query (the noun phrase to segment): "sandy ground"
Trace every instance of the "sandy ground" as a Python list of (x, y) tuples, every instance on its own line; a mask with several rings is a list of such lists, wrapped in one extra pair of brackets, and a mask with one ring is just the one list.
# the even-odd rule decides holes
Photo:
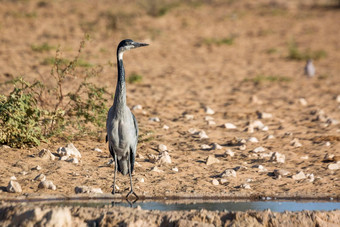
[[(51, 66), (43, 64), (44, 59), (55, 56), (55, 49), (43, 52), (34, 52), (30, 46), (45, 43), (55, 47), (60, 46), (64, 57), (71, 58), (76, 54), (80, 41), (86, 31), (90, 36), (81, 57), (90, 63), (104, 67), (99, 77), (93, 82), (106, 87), (112, 94), (115, 90), (116, 77), (115, 58), (116, 47), (120, 40), (127, 38), (150, 43), (150, 46), (126, 53), (124, 59), (127, 76), (135, 72), (143, 76), (141, 83), (127, 84), (128, 106), (141, 105), (144, 109), (134, 111), (143, 137), (138, 145), (137, 163), (133, 178), (136, 193), (145, 197), (178, 195), (182, 196), (279, 197), (328, 197), (339, 198), (340, 186), (339, 170), (331, 170), (327, 167), (336, 161), (323, 162), (325, 154), (340, 155), (340, 104), (336, 98), (340, 93), (340, 45), (339, 41), (340, 19), (339, 10), (322, 4), (312, 8), (308, 2), (303, 5), (298, 1), (280, 2), (274, 5), (265, 0), (254, 4), (251, 0), (231, 3), (212, 2), (208, 4), (175, 5), (163, 16), (156, 17), (146, 14), (149, 4), (118, 1), (115, 5), (109, 1), (57, 1), (49, 2), (33, 1), (6, 1), (0, 3), (0, 87), (6, 95), (11, 88), (5, 82), (21, 75), (29, 81), (39, 80), (48, 85), (54, 84), (50, 74)], [(73, 195), (76, 186), (84, 185), (101, 189), (105, 193), (110, 193), (113, 179), (113, 166), (107, 165), (111, 158), (102, 134), (99, 141), (89, 136), (79, 137), (75, 140), (53, 139), (37, 148), (17, 149), (0, 147), (0, 198), (43, 195)], [(328, 56), (314, 61), (317, 75), (311, 79), (303, 75), (304, 62), (288, 59), (289, 44), (293, 39), (301, 50), (323, 50)], [(83, 155), (78, 164), (57, 160), (44, 160), (38, 157), (39, 151), (44, 148), (54, 152), (71, 141)], [(150, 154), (157, 155), (160, 143), (166, 145), (172, 164), (150, 163)], [(38, 189), (39, 182), (33, 180), (41, 172), (56, 185), (57, 190)], [(118, 175), (117, 182), (119, 195), (125, 196), (129, 189), (129, 180), (127, 176)], [(11, 176), (15, 176), (22, 187), (22, 193), (9, 193), (5, 191)], [(258, 119), (268, 128), (249, 131), (249, 124)], [(285, 163), (270, 160), (272, 151), (285, 155)], [(219, 40), (233, 37), (232, 45), (217, 44), (208, 40), (214, 39)], [(200, 139), (198, 134), (191, 134), (189, 129), (204, 130), (209, 138)], [(236, 169), (236, 177), (219, 177), (226, 169)], [(288, 170), (288, 175), (276, 178), (273, 173), (275, 169)], [(308, 177), (297, 181), (291, 177), (302, 170)], [(72, 77), (65, 85), (70, 91), (75, 86), (77, 79)], [(203, 149), (202, 144), (210, 145), (214, 143), (221, 145), (222, 149)], [(217, 158), (219, 162), (209, 165), (205, 164), (208, 156)], [(270, 118), (260, 119), (258, 112), (271, 114)], [(225, 129), (224, 123), (233, 123), (237, 129)], [(229, 148), (236, 154), (232, 158), (224, 154)], [(235, 137), (246, 140), (245, 146), (236, 142)], [(266, 150), (257, 154), (253, 150), (261, 146)], [(215, 113), (210, 115), (205, 112), (206, 107), (212, 108)], [(207, 116), (211, 116), (216, 124), (208, 124)], [(250, 142), (249, 137), (257, 137), (258, 143)], [(160, 122), (149, 121), (153, 117), (158, 117)], [(300, 142), (301, 146), (294, 146), (293, 140)], [(92, 150), (97, 147), (101, 149), (101, 154)], [(161, 172), (151, 171), (156, 165)], [(219, 181), (218, 185), (213, 184), (213, 179)], [(38, 165), (43, 169), (33, 170)], [(109, 105), (113, 102), (108, 95)], [(261, 164), (265, 170), (258, 169)], [(166, 131), (164, 124), (170, 127)], [(266, 138), (273, 134), (273, 139)]]

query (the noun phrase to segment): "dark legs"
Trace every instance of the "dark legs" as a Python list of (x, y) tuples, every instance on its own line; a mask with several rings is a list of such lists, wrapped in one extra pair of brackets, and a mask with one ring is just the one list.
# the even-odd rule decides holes
[(132, 180), (131, 171), (131, 164), (129, 159), (128, 163), (128, 167), (130, 180), (130, 185), (131, 189), (129, 193), (126, 195), (126, 199), (128, 199), (129, 195), (132, 193), (136, 198), (136, 200), (134, 202), (138, 200), (139, 198), (135, 192), (133, 190)]
[(117, 167), (118, 169), (117, 164), (117, 157), (114, 157), (115, 162), (115, 166), (114, 179), (113, 187), (112, 194), (115, 194), (115, 184), (117, 172)]

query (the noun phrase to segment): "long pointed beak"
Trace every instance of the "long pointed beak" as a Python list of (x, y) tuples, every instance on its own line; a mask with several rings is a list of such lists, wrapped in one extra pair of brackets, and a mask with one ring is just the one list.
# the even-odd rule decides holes
[(139, 47), (148, 46), (149, 44), (144, 43), (134, 42), (133, 45), (135, 48)]

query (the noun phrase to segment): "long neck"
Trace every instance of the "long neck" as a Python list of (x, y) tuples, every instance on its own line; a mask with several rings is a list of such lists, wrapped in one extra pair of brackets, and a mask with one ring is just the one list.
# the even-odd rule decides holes
[(122, 52), (121, 54), (117, 53), (118, 77), (115, 95), (114, 100), (114, 106), (116, 107), (116, 111), (119, 112), (125, 109), (126, 103), (126, 95), (125, 76), (125, 72), (123, 62)]

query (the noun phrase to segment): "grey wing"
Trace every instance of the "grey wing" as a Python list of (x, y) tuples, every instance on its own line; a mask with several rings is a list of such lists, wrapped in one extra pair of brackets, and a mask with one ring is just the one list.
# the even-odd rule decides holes
[(134, 169), (134, 165), (136, 153), (138, 140), (138, 132), (139, 134), (138, 124), (136, 119), (133, 113), (131, 112), (134, 123), (136, 136), (136, 143), (134, 148), (131, 148), (130, 152), (131, 168), (131, 173), (132, 173)]

